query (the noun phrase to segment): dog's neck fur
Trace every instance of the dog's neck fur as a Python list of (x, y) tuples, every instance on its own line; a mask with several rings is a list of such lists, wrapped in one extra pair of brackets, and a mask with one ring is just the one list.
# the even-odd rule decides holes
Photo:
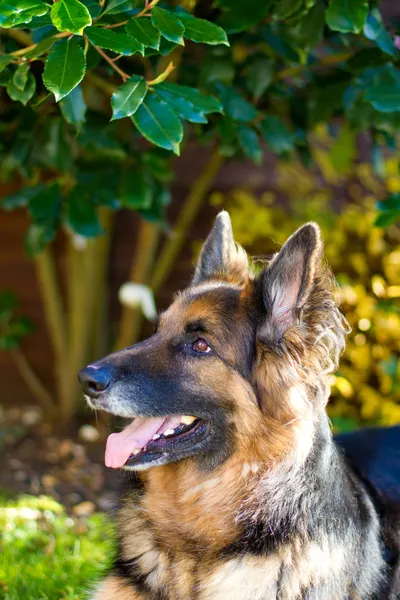
[[(267, 432), (253, 441), (252, 451), (236, 452), (219, 467), (206, 472), (193, 459), (152, 469), (141, 475), (145, 488), (142, 504), (147, 518), (151, 521), (159, 539), (171, 547), (171, 543), (179, 548), (196, 553), (200, 547), (202, 552), (207, 548), (214, 552), (227, 547), (254, 527), (265, 526), (264, 536), (268, 532), (274, 539), (283, 530), (286, 538), (299, 533), (302, 526), (304, 535), (308, 535), (305, 512), (312, 508), (310, 501), (317, 506), (324, 500), (320, 498), (328, 486), (348, 485), (329, 432), (326, 417), (317, 422), (318, 432), (311, 453), (300, 459), (301, 450), (294, 448), (278, 463), (272, 464), (265, 453)], [(311, 448), (313, 434), (306, 430), (309, 436), (308, 442)], [(332, 479), (332, 468), (336, 473)]]
[[(253, 570), (262, 566), (263, 577), (268, 578), (262, 585), (281, 590), (281, 595), (270, 597), (298, 600), (301, 589), (320, 590), (318, 596), (306, 596), (326, 600), (363, 597), (378, 579), (383, 566), (380, 556), (378, 523), (372, 506), (366, 494), (357, 489), (332, 440), (327, 417), (323, 412), (316, 421), (311, 452), (302, 462), (296, 461), (296, 453), (272, 468), (268, 460), (258, 460), (260, 448), (253, 448), (254, 462), (249, 462), (249, 453), (246, 449), (246, 462), (238, 451), (219, 467), (207, 472), (203, 471), (191, 460), (152, 469), (141, 475), (143, 490), (140, 497), (135, 499), (140, 512), (132, 512), (138, 554), (157, 551), (159, 558), (157, 563), (168, 572), (180, 564), (179, 578), (188, 582), (188, 591), (194, 585), (191, 573), (200, 560), (219, 565), (231, 565), (235, 572), (245, 568), (248, 582), (260, 580)], [(367, 588), (360, 587), (352, 565), (358, 564), (361, 572), (366, 553), (375, 558), (368, 582), (364, 572), (363, 583)], [(217, 590), (203, 597), (219, 599), (234, 593), (218, 579)], [(255, 587), (239, 598), (267, 598), (255, 582)], [(121, 510), (125, 528), (131, 510), (126, 502)], [(133, 560), (132, 548), (124, 547), (126, 560)], [(175, 592), (166, 583), (172, 598)]]

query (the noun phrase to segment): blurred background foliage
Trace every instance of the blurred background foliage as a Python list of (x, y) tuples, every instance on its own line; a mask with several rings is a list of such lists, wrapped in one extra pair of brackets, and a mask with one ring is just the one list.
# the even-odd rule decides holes
[[(272, 239), (279, 243), (301, 222), (312, 217), (324, 227), (328, 256), (343, 288), (346, 309), (355, 333), (333, 387), (337, 399), (332, 408), (337, 423), (394, 422), (398, 417), (394, 334), (396, 319), (396, 282), (389, 265), (395, 264), (400, 195), (396, 157), (400, 109), (400, 11), (392, 1), (358, 0), (250, 0), (249, 4), (234, 0), (165, 0), (13, 0), (0, 0), (0, 178), (4, 185), (0, 209), (24, 213), (29, 221), (23, 246), (35, 267), (53, 358), (55, 386), (49, 389), (23, 351), (23, 340), (32, 326), (18, 311), (16, 298), (7, 292), (0, 297), (0, 344), (17, 366), (32, 395), (52, 418), (60, 410), (66, 423), (81, 409), (76, 373), (88, 361), (137, 341), (143, 334), (143, 312), (151, 318), (152, 298), (164, 288), (182, 257), (182, 250), (190, 235), (196, 235), (196, 221), (221, 173), (249, 160), (261, 171), (273, 168), (276, 192), (270, 196), (271, 178), (265, 177), (252, 199), (233, 206), (235, 227), (247, 249), (267, 253)], [(127, 282), (118, 295), (121, 305), (117, 324), (110, 318), (108, 281), (111, 252), (119, 234), (116, 216), (123, 211), (137, 214)], [(185, 196), (178, 201), (170, 194), (181, 178), (189, 152), (195, 167)], [(56, 247), (61, 238), (66, 268), (60, 273)], [(379, 393), (385, 398), (377, 407)]]
[(114, 536), (111, 525), (104, 514), (73, 516), (67, 514), (64, 507), (50, 497), (42, 496), (36, 497), (23, 495), (16, 499), (0, 495), (0, 525), (2, 532), (0, 563), (0, 597), (4, 600), (77, 600), (87, 596), (86, 591), (96, 583), (111, 561)]

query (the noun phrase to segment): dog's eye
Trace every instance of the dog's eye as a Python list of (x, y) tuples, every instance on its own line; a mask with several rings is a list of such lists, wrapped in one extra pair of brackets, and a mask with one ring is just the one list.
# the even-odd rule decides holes
[(211, 349), (205, 339), (201, 338), (199, 338), (192, 344), (192, 348), (195, 352), (202, 353), (207, 353), (211, 351)]

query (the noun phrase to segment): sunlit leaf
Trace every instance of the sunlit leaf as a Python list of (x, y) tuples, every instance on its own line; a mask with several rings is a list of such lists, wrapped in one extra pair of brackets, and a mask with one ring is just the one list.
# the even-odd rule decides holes
[(155, 89), (155, 94), (170, 105), (173, 110), (182, 118), (194, 123), (207, 123), (207, 119), (204, 115), (204, 111), (196, 109), (193, 103), (181, 96), (176, 95), (163, 88), (162, 85), (158, 85)]
[(29, 24), (34, 16), (42, 16), (46, 14), (49, 8), (48, 5), (40, 0), (3, 0), (0, 4), (0, 27), (9, 28), (24, 24)]
[(131, 36), (124, 33), (118, 33), (111, 29), (106, 29), (98, 27), (89, 27), (85, 29), (85, 34), (93, 45), (116, 52), (116, 53), (128, 56), (137, 53), (144, 53), (144, 46)]
[(381, 15), (377, 8), (373, 8), (368, 15), (363, 31), (365, 36), (370, 40), (374, 41), (381, 50), (393, 57), (399, 54), (399, 50), (397, 49), (391, 36), (386, 29), (383, 23)]
[(157, 91), (161, 93), (167, 93), (178, 98), (183, 98), (192, 104), (197, 111), (204, 114), (216, 112), (223, 112), (223, 108), (219, 100), (214, 96), (202, 94), (198, 89), (191, 87), (173, 83), (165, 82), (157, 86)]
[(179, 19), (171, 12), (156, 6), (151, 11), (151, 17), (153, 25), (155, 26), (166, 39), (177, 44), (184, 45), (183, 37), (184, 27)]
[(44, 84), (48, 90), (54, 93), (57, 102), (69, 94), (82, 80), (85, 74), (86, 64), (85, 56), (82, 48), (76, 38), (72, 38), (58, 43), (52, 49), (47, 59), (43, 75), (43, 80)]
[(370, 103), (376, 110), (387, 113), (400, 111), (400, 73), (390, 65), (380, 70), (371, 84), (367, 86), (365, 93), (365, 100)]
[(187, 13), (181, 12), (177, 14), (183, 24), (185, 29), (183, 36), (195, 42), (213, 45), (223, 44), (229, 46), (229, 42), (225, 31), (217, 25), (204, 19), (197, 18)]
[(331, 0), (331, 2), (326, 13), (326, 20), (327, 24), (331, 29), (345, 33), (359, 33), (365, 25), (368, 13), (368, 0)]
[(142, 135), (151, 142), (159, 146), (168, 150), (172, 150), (175, 154), (179, 155), (179, 146), (183, 136), (183, 128), (180, 120), (176, 114), (167, 103), (157, 98), (155, 94), (149, 93), (144, 100), (132, 118), (135, 125)]
[(134, 114), (143, 100), (147, 92), (147, 86), (145, 81), (141, 76), (134, 75), (113, 93), (111, 100), (112, 110), (113, 108), (113, 115), (112, 120), (115, 120), (130, 116)]
[(145, 46), (158, 50), (160, 45), (161, 34), (154, 26), (149, 18), (142, 17), (140, 18), (131, 18), (126, 25), (126, 29), (129, 35), (133, 36), (137, 41)]
[(52, 5), (50, 14), (53, 24), (60, 32), (67, 31), (77, 34), (83, 34), (84, 28), (92, 23), (92, 19), (89, 11), (86, 6), (77, 0), (58, 0)]

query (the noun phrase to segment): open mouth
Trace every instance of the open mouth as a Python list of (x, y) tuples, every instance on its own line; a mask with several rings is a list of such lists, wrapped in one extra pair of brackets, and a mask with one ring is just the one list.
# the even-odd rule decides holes
[(133, 466), (158, 460), (163, 457), (190, 448), (204, 437), (207, 431), (207, 424), (197, 417), (186, 415), (144, 418), (138, 417), (120, 433), (111, 434), (107, 441), (105, 460), (107, 466), (113, 468)]

